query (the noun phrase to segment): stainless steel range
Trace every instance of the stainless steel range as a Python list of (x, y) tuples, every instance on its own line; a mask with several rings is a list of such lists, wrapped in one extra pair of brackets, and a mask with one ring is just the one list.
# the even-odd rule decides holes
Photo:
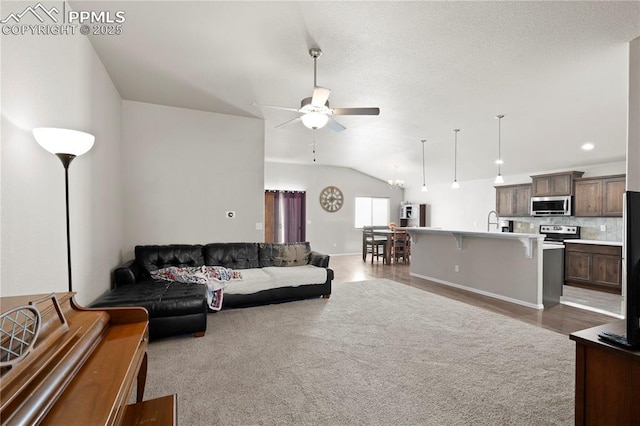
[(564, 247), (564, 241), (568, 239), (580, 239), (580, 226), (571, 226), (549, 225), (540, 225), (539, 232), (540, 234), (545, 236), (544, 244), (559, 245)]
[(580, 226), (540, 225), (539, 233), (545, 236), (543, 244), (543, 303), (546, 308), (555, 304), (559, 303), (563, 292), (564, 276), (564, 241), (570, 239), (580, 239)]

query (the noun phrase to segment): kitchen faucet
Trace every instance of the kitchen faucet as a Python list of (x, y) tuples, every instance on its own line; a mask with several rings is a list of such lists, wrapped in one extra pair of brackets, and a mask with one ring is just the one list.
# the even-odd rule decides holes
[[(497, 230), (499, 227), (499, 222), (500, 220), (498, 215), (496, 211), (493, 210), (489, 212), (487, 220), (487, 232), (491, 231), (490, 230), (490, 225), (495, 224)], [(496, 222), (490, 222), (492, 213), (493, 215), (494, 213)]]

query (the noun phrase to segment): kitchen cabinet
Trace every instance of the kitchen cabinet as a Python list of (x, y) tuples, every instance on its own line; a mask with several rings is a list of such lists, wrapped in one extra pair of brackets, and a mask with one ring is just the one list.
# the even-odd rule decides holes
[(400, 227), (415, 227), (413, 226), (426, 227), (427, 205), (425, 204), (421, 204), (419, 205), (402, 205), (400, 209)]
[(573, 195), (573, 180), (582, 176), (585, 172), (575, 171), (570, 171), (566, 172), (555, 173), (531, 176), (532, 182), (531, 196), (535, 197), (548, 196), (556, 196)]
[(616, 217), (622, 217), (622, 210), (623, 194), (625, 190), (626, 179), (625, 175), (601, 176), (600, 177), (576, 179), (574, 183), (574, 216), (584, 216), (599, 217), (603, 216)]
[(575, 286), (608, 292), (617, 294), (621, 294), (622, 264), (622, 247), (609, 245), (589, 244), (569, 243), (565, 242), (565, 274), (564, 279), (565, 285)]
[(520, 184), (518, 185), (507, 185), (495, 187), (496, 191), (496, 211), (500, 217), (506, 217), (510, 216), (517, 217), (530, 216), (530, 208), (531, 186), (530, 184)]

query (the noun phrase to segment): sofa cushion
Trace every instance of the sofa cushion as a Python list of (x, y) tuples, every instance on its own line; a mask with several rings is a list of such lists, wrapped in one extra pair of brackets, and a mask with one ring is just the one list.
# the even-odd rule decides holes
[(201, 284), (186, 284), (174, 282), (161, 282), (148, 281), (132, 286), (126, 286), (118, 287), (102, 296), (90, 306), (94, 308), (119, 306), (123, 307), (140, 306), (146, 308), (150, 318), (187, 315), (207, 312), (206, 303), (206, 287)]
[[(269, 288), (273, 287), (271, 276), (266, 273), (263, 268), (250, 268), (242, 271), (242, 280), (233, 280), (227, 284), (224, 290), (224, 295), (230, 294), (250, 294)], [(224, 296), (223, 297), (223, 305), (224, 303)]]
[(318, 267), (311, 265), (301, 265), (303, 266), (285, 267), (287, 268), (277, 267), (266, 267), (261, 269), (271, 277), (271, 285), (274, 287), (294, 287), (302, 285), (317, 284), (325, 283), (327, 279), (327, 269)]
[(203, 250), (204, 264), (208, 266), (221, 266), (232, 269), (247, 269), (259, 267), (258, 248), (257, 243), (212, 243), (204, 246)]
[(183, 267), (187, 267), (200, 266), (204, 265), (201, 245), (145, 245), (145, 246), (135, 246), (135, 254), (136, 262), (148, 272), (172, 266)]
[(259, 243), (259, 249), (260, 267), (269, 267), (273, 266), (278, 267), (302, 266), (308, 264), (311, 251), (309, 242), (297, 242), (295, 243)]

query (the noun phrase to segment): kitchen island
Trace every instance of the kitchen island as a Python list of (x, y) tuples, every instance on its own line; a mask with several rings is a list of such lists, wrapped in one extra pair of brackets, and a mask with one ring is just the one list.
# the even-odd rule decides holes
[(543, 245), (544, 235), (511, 233), (466, 231), (418, 227), (402, 228), (411, 234), (412, 242), (410, 274), (417, 277), (537, 309), (543, 309)]

